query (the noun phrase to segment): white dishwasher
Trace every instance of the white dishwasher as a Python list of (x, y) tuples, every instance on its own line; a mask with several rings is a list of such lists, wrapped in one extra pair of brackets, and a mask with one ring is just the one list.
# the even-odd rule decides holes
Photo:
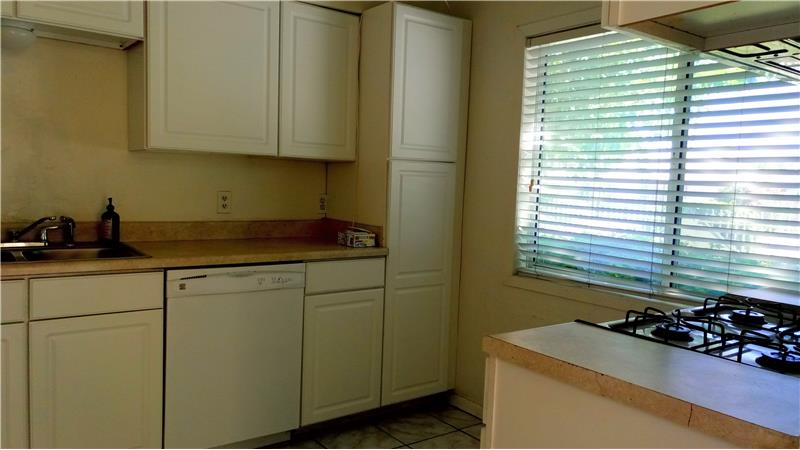
[(299, 427), (301, 374), (303, 302), (305, 264), (272, 265), (182, 270), (167, 271), (164, 444), (166, 448), (209, 448), (287, 431)]

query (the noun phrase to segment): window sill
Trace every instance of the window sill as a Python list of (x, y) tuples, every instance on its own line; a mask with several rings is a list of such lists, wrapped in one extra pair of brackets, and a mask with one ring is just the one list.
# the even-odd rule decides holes
[(594, 286), (570, 280), (519, 275), (513, 275), (505, 280), (503, 284), (506, 286), (570, 300), (602, 307), (626, 311), (632, 309), (642, 310), (642, 303), (667, 311), (684, 306), (689, 303), (683, 303), (656, 298), (636, 293), (599, 286)]

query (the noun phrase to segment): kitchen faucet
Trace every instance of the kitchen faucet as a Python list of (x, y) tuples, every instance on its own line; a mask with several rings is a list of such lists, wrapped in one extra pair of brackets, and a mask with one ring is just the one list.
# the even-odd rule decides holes
[(40, 232), (40, 241), (42, 245), (49, 245), (48, 231), (61, 229), (63, 233), (63, 241), (66, 246), (73, 246), (76, 226), (75, 222), (72, 218), (65, 216), (48, 216), (37, 220), (20, 230), (10, 232), (11, 243), (18, 243), (23, 236), (43, 223), (50, 222), (60, 221), (60, 225), (55, 225), (43, 227)]

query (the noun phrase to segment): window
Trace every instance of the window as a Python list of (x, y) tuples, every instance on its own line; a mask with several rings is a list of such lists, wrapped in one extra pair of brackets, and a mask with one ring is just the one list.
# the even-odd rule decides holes
[(697, 54), (678, 51), (644, 40), (610, 32), (526, 49), (517, 210), (517, 272), (561, 277), (655, 294), (697, 298), (745, 289), (766, 288), (796, 294), (800, 293), (800, 86), (730, 66)]

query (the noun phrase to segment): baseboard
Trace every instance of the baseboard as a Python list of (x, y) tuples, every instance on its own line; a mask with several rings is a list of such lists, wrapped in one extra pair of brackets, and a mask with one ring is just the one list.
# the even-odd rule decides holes
[(449, 403), (454, 406), (477, 417), (482, 418), (483, 414), (483, 407), (479, 404), (460, 396), (456, 394), (452, 394), (449, 398)]

